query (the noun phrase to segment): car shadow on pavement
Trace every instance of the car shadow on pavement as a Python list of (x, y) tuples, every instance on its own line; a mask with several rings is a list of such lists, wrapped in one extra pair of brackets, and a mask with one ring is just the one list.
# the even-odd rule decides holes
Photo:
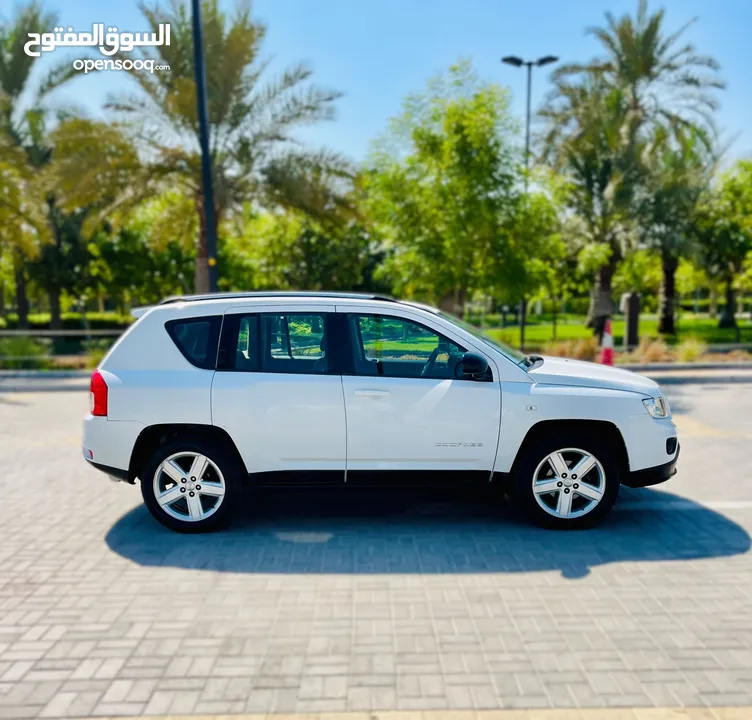
[(211, 534), (181, 535), (161, 527), (142, 505), (125, 514), (109, 531), (105, 539), (111, 550), (140, 565), (244, 573), (359, 574), (378, 573), (509, 573), (557, 570), (570, 579), (585, 577), (593, 567), (612, 563), (691, 560), (728, 557), (748, 552), (751, 538), (741, 526), (709, 508), (671, 494), (649, 489), (635, 490), (623, 489), (616, 507), (604, 524), (593, 530), (558, 532), (536, 528), (517, 516), (513, 508), (488, 493), (383, 490), (378, 492), (361, 490), (271, 491), (254, 492), (228, 526)]

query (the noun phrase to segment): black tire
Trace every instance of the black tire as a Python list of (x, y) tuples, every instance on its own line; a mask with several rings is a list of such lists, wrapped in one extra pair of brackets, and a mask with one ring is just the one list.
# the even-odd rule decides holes
[[(240, 494), (243, 471), (235, 455), (222, 447), (199, 439), (174, 440), (161, 446), (152, 454), (139, 475), (142, 495), (148, 510), (156, 520), (169, 529), (183, 533), (200, 533), (213, 530), (227, 520)], [(164, 460), (177, 453), (192, 453), (205, 455), (219, 470), (224, 481), (224, 496), (216, 509), (212, 507), (213, 498), (198, 498), (206, 512), (212, 512), (207, 517), (197, 520), (181, 519), (170, 514), (157, 501), (154, 484), (154, 479), (158, 468)], [(172, 509), (177, 515), (182, 508), (180, 499)], [(216, 474), (212, 472), (210, 479)]]
[[(593, 527), (601, 522), (609, 513), (618, 495), (622, 470), (612, 440), (605, 434), (589, 431), (563, 429), (556, 431), (549, 435), (541, 435), (525, 446), (515, 468), (514, 476), (516, 501), (527, 516), (535, 523), (541, 526), (554, 529), (581, 529)], [(533, 482), (536, 471), (547, 456), (556, 451), (568, 448), (580, 449), (592, 455), (601, 465), (604, 476), (603, 480), (604, 486), (600, 501), (586, 514), (569, 518), (557, 517), (544, 509), (539, 503), (533, 490)], [(554, 495), (541, 496), (543, 503), (554, 505), (559, 491)], [(565, 453), (565, 457), (577, 457), (574, 453)], [(544, 466), (543, 471), (548, 473), (554, 470)], [(588, 499), (581, 498), (577, 501), (586, 504)]]

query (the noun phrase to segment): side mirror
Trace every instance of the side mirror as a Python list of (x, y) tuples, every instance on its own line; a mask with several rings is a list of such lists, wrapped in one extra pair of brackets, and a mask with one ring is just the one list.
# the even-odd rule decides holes
[(476, 377), (484, 375), (488, 370), (488, 361), (482, 355), (472, 352), (465, 352), (459, 365), (462, 376), (471, 376)]

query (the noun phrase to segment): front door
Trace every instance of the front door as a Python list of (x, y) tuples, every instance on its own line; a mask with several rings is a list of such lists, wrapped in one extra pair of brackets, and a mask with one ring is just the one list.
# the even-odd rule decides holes
[(343, 377), (347, 425), (347, 482), (374, 477), (387, 471), (414, 472), (417, 478), (436, 481), (450, 471), (455, 478), (458, 470), (468, 478), (489, 480), (492, 472), (499, 436), (501, 401), (500, 386), (493, 367), (485, 381), (455, 378), (456, 367), (466, 349), (460, 344), (408, 314), (380, 315), (346, 311), (338, 306), (338, 312), (346, 312), (354, 373)]
[(229, 309), (225, 315), (217, 367), (212, 388), (212, 416), (214, 424), (226, 430), (235, 442), (249, 471), (261, 480), (303, 482), (343, 482), (346, 458), (346, 435), (344, 401), (340, 375), (332, 373), (328, 345), (334, 308), (314, 305), (309, 308), (298, 305), (293, 307), (256, 308), (252, 311), (246, 308)]

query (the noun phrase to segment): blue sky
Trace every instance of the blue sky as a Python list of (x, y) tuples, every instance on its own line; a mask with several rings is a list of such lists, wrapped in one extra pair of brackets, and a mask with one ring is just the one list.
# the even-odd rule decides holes
[[(597, 52), (597, 45), (583, 33), (587, 25), (600, 24), (607, 9), (615, 13), (634, 12), (638, 0), (516, 0), (281, 0), (254, 0), (254, 14), (269, 25), (264, 53), (274, 58), (269, 72), (281, 71), (286, 65), (303, 59), (312, 65), (317, 82), (344, 92), (336, 120), (305, 132), (305, 139), (344, 152), (357, 161), (365, 157), (372, 139), (383, 130), (388, 118), (398, 113), (404, 96), (422, 89), (428, 79), (462, 57), (470, 58), (480, 76), (511, 88), (514, 113), (524, 116), (525, 72), (499, 63), (500, 56), (512, 54), (533, 58), (552, 53), (565, 61), (587, 60)], [(736, 138), (729, 153), (734, 157), (752, 157), (752, 83), (749, 76), (752, 65), (752, 2), (748, 0), (664, 0), (671, 31), (697, 15), (699, 21), (687, 31), (685, 38), (695, 43), (699, 51), (717, 57), (728, 85), (717, 120), (727, 139)], [(133, 0), (105, 4), (99, 0), (48, 0), (45, 6), (57, 12), (60, 22), (85, 31), (94, 21), (116, 26), (121, 30), (139, 31), (147, 29)], [(127, 88), (129, 80), (116, 72), (104, 72), (77, 79), (62, 95), (97, 113), (109, 91)], [(536, 73), (533, 83), (533, 108), (539, 103), (547, 87), (547, 69)], [(12, 0), (0, 0), (0, 15), (7, 18), (13, 6)], [(231, 9), (232, 0), (222, 4)]]

